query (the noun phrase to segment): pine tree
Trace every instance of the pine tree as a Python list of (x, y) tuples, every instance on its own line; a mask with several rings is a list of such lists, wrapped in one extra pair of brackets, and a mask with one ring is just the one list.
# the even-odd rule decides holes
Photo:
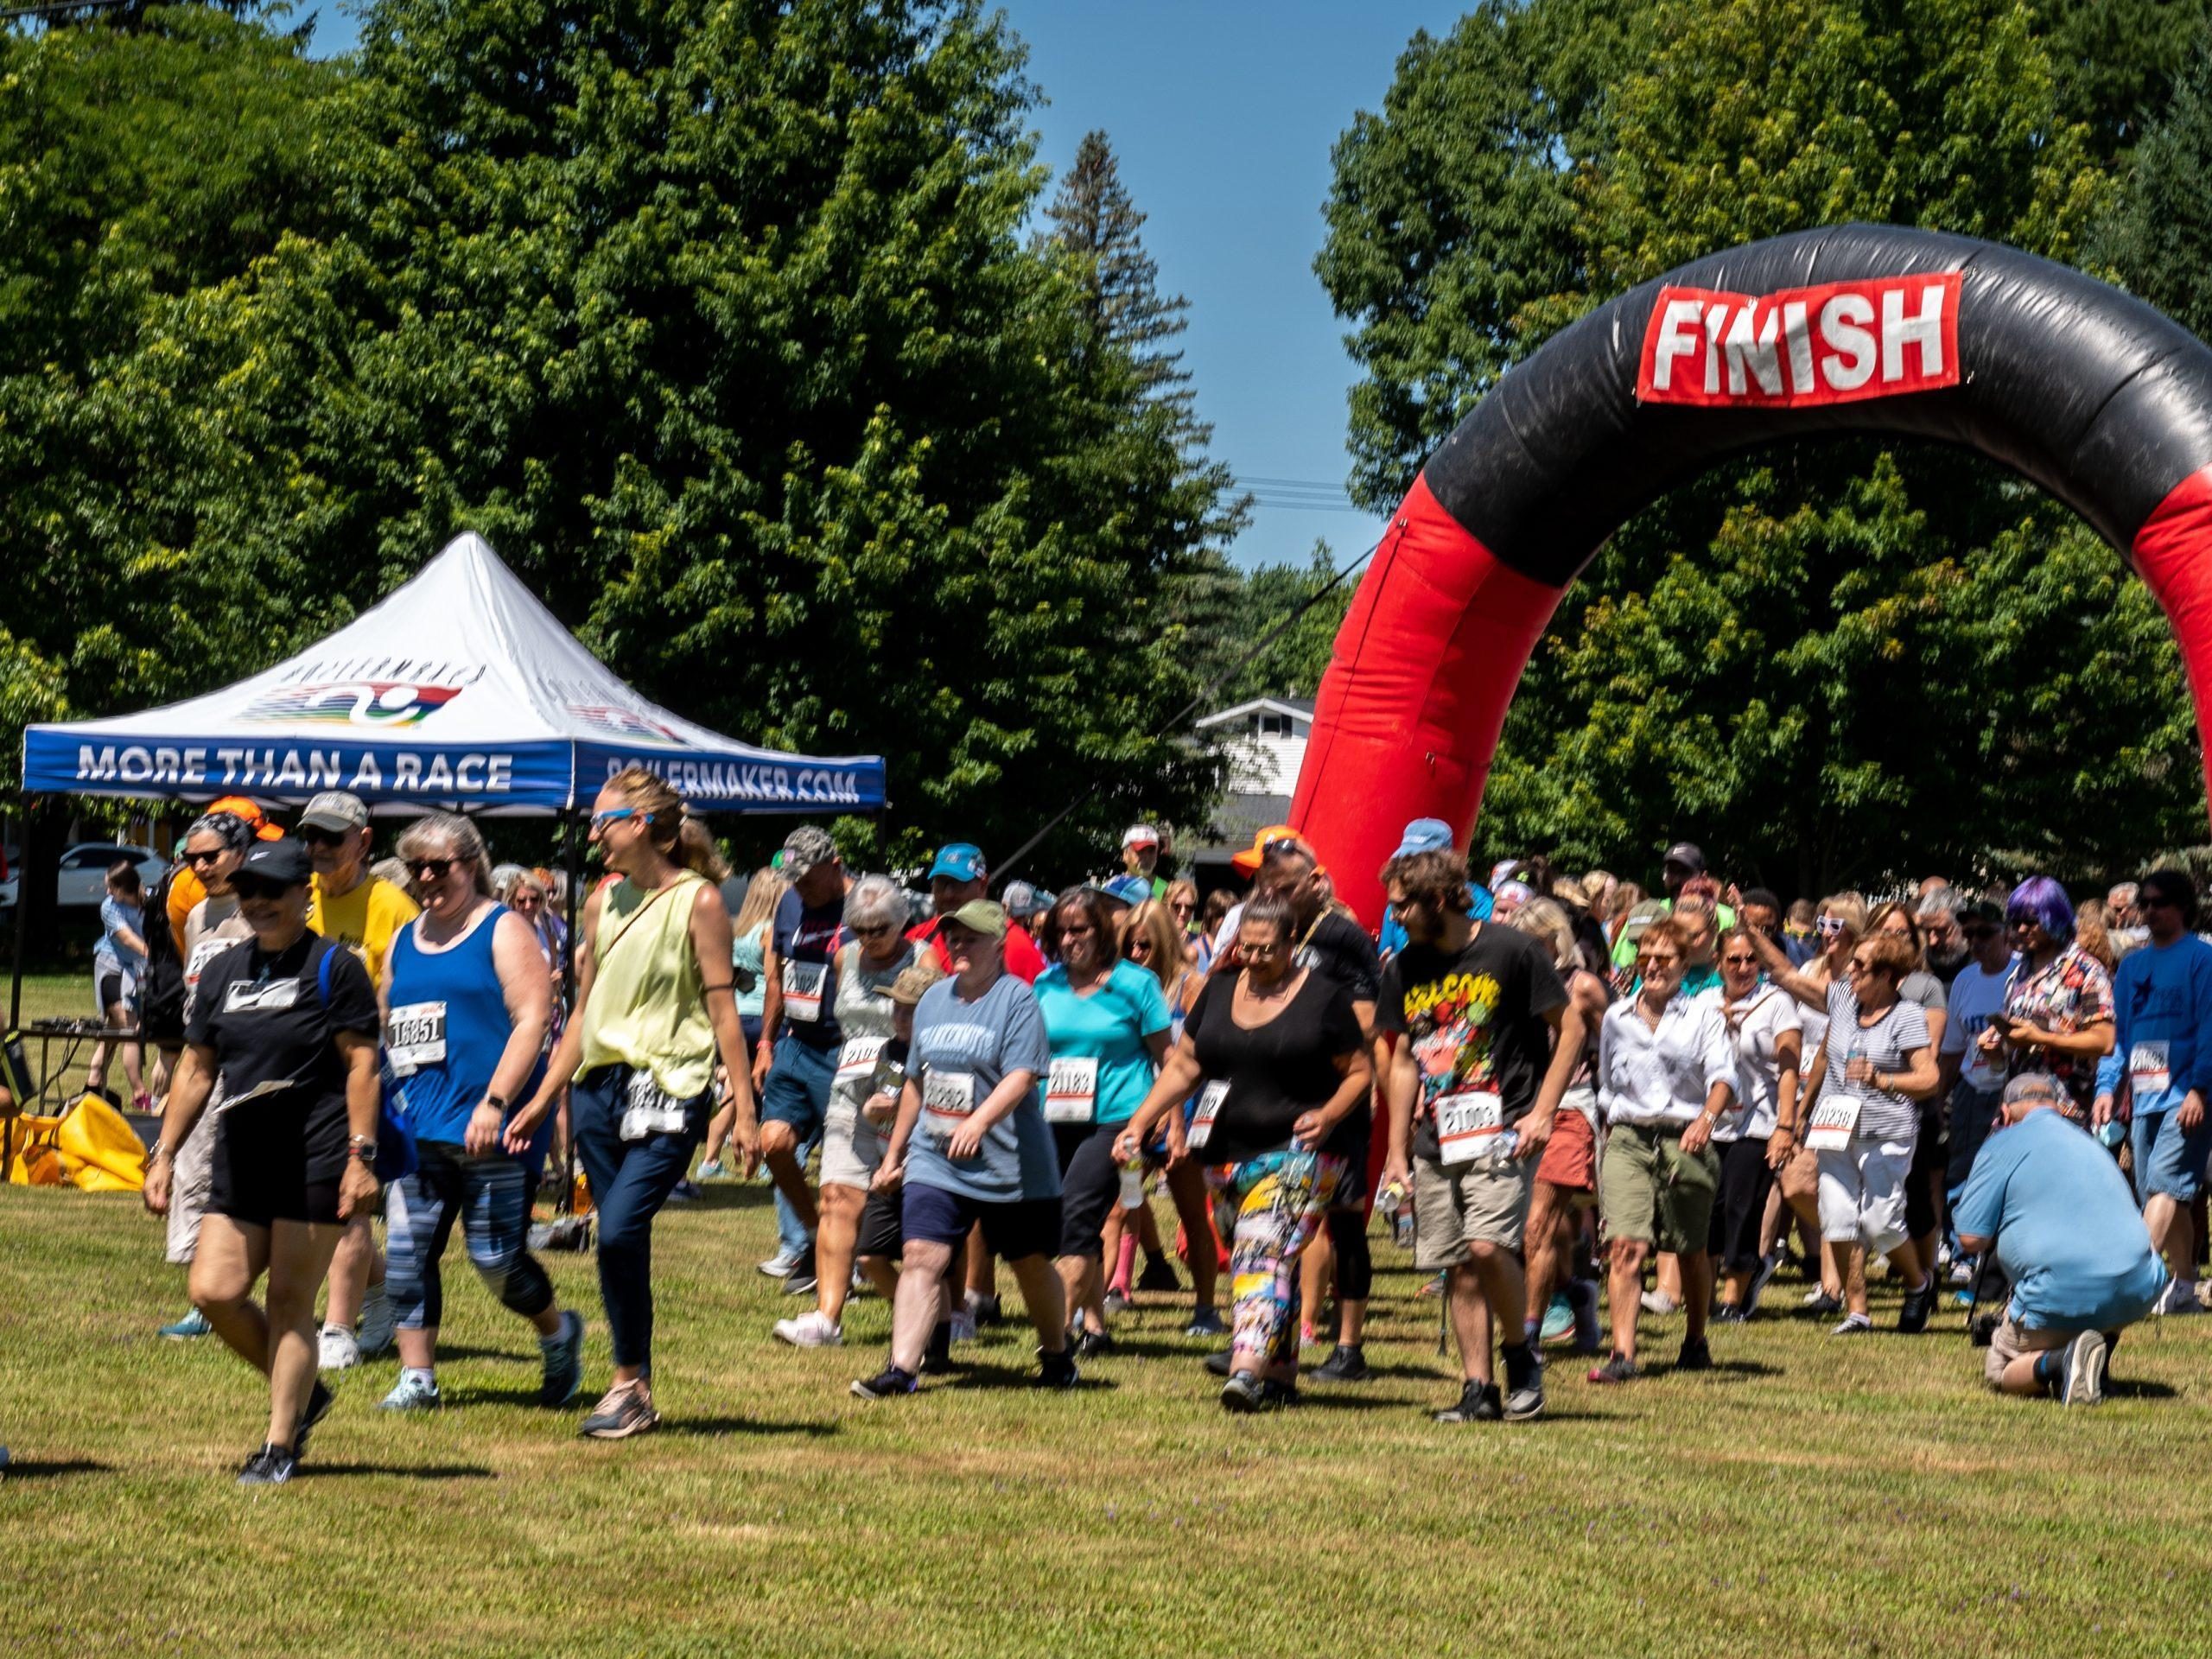
[(1184, 296), (1160, 294), (1157, 264), (1145, 249), (1140, 233), (1147, 216), (1137, 208), (1122, 182), (1107, 135), (1096, 129), (1084, 136), (1055, 200), (1046, 211), (1053, 226), (1052, 240), (1075, 257), (1089, 311), (1104, 339), (1128, 353), (1136, 363), (1147, 397), (1170, 405), (1193, 429), (1192, 376), (1182, 365), (1182, 351), (1171, 344), (1186, 329), (1189, 302)]

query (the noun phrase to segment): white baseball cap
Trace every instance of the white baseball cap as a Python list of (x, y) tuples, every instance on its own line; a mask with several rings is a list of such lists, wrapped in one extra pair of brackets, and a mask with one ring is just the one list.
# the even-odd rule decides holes
[(1158, 831), (1150, 825), (1140, 823), (1133, 826), (1125, 832), (1121, 843), (1124, 849), (1141, 846), (1159, 846), (1160, 840)]

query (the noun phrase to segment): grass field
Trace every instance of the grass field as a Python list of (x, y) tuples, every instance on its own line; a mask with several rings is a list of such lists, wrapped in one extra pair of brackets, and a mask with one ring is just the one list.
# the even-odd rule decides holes
[[(2205, 1526), (2212, 1318), (2132, 1334), (2116, 1360), (2118, 1399), (2090, 1411), (1991, 1398), (1952, 1309), (1930, 1335), (1838, 1342), (1784, 1318), (1716, 1335), (1717, 1373), (1667, 1376), (1681, 1321), (1657, 1322), (1650, 1379), (1619, 1392), (1590, 1389), (1565, 1357), (1552, 1367), (1549, 1415), (1529, 1426), (1438, 1428), (1426, 1413), (1454, 1392), (1403, 1255), (1382, 1245), (1371, 1385), (1309, 1389), (1307, 1405), (1268, 1419), (1225, 1418), (1179, 1329), (1180, 1301), (1154, 1297), (1123, 1322), (1123, 1355), (1093, 1362), (1075, 1395), (1030, 1394), (1027, 1334), (988, 1331), (960, 1373), (911, 1400), (863, 1405), (845, 1387), (880, 1361), (888, 1310), (857, 1301), (842, 1352), (781, 1350), (766, 1327), (794, 1307), (752, 1265), (772, 1247), (764, 1188), (722, 1184), (664, 1216), (658, 1237), (659, 1435), (615, 1445), (576, 1440), (577, 1415), (534, 1408), (535, 1344), (461, 1266), (449, 1274), (442, 1414), (395, 1421), (372, 1409), (397, 1372), (390, 1359), (349, 1374), (299, 1481), (256, 1494), (232, 1483), (266, 1412), (258, 1383), (213, 1342), (166, 1344), (151, 1330), (183, 1305), (153, 1224), (132, 1199), (0, 1188), (0, 1433), (18, 1460), (0, 1491), (0, 1651), (43, 1654), (1415, 1655), (1491, 1650), (1584, 1655), (2202, 1654), (2212, 1644)], [(587, 1313), (594, 1393), (609, 1365), (589, 1257), (550, 1259), (563, 1299)]]

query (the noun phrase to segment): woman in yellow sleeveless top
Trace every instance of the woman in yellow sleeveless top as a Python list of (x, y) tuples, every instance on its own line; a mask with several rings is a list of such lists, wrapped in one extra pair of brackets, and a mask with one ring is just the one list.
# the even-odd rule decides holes
[(649, 1382), (653, 1313), (650, 1275), (652, 1223), (683, 1173), (715, 1109), (715, 1062), (724, 1066), (737, 1117), (731, 1138), (749, 1178), (758, 1157), (758, 1132), (745, 1045), (733, 995), (731, 920), (715, 883), (724, 872), (702, 824), (686, 817), (680, 797), (649, 770), (632, 766), (613, 778), (597, 797), (590, 831), (607, 868), (622, 878), (594, 892), (583, 910), (575, 1007), (534, 1101), (509, 1122), (507, 1147), (523, 1150), (571, 1080), (573, 1137), (598, 1210), (598, 1274), (616, 1363), (612, 1387), (581, 1426), (589, 1438), (623, 1439), (658, 1426)]

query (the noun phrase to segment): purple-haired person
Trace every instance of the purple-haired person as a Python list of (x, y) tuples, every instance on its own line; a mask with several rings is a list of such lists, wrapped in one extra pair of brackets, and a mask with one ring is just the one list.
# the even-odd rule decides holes
[(2049, 877), (2034, 876), (2015, 887), (2007, 902), (2005, 917), (2018, 957), (2002, 1014), (1993, 1017), (1979, 1040), (1986, 1051), (2005, 1057), (2008, 1078), (2034, 1072), (2052, 1075), (2067, 1094), (2067, 1114), (2086, 1122), (2095, 1089), (2097, 1062), (2112, 1051), (2114, 1040), (2114, 1007), (2111, 979), (2105, 967), (2074, 940), (2074, 910), (2062, 885)]

